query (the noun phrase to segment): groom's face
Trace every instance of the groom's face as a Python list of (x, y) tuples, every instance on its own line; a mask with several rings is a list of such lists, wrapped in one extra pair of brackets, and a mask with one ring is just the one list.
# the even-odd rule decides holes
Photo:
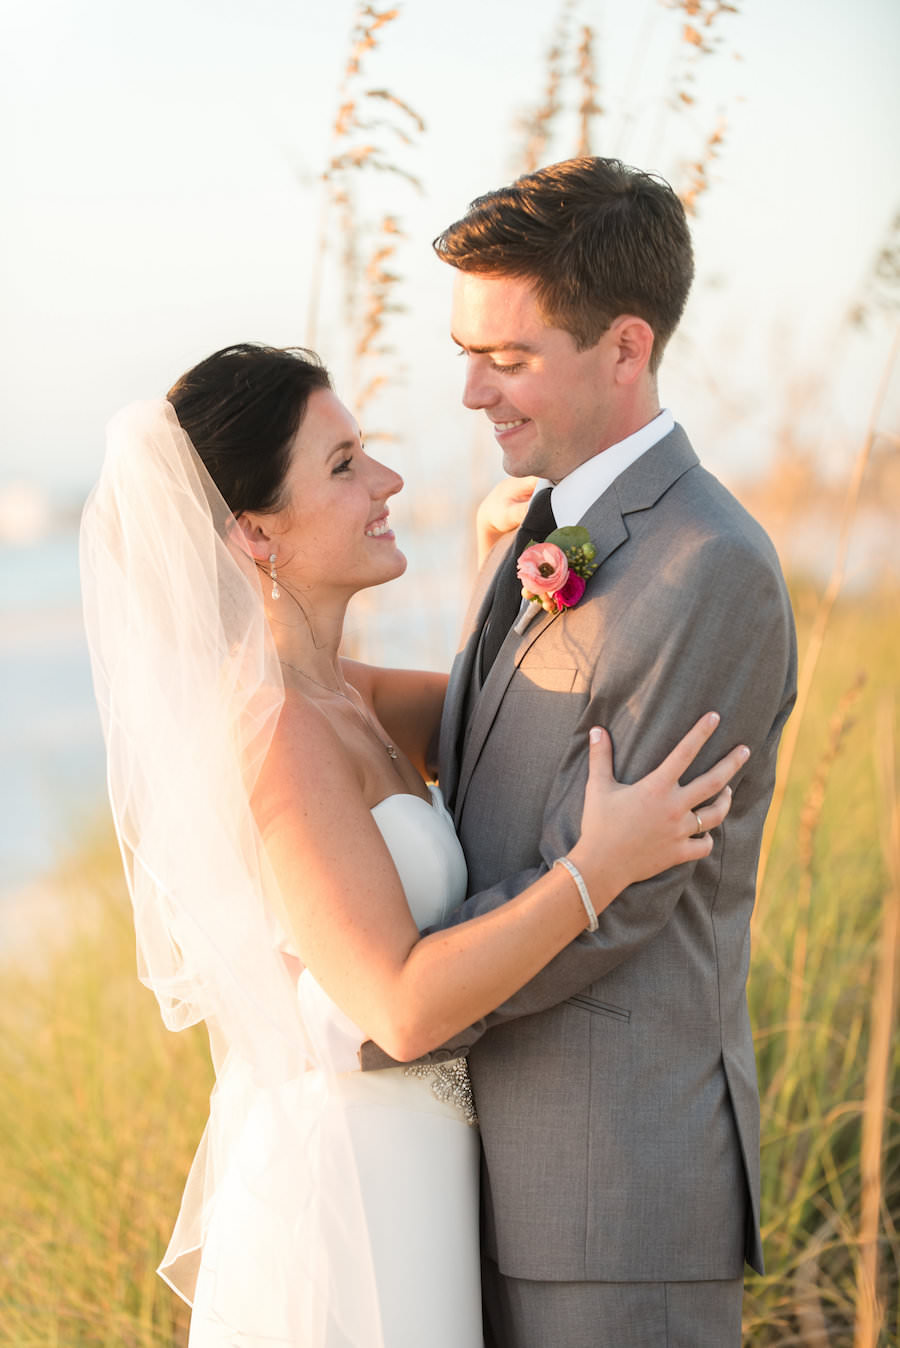
[(463, 405), (486, 412), (502, 452), (505, 471), (513, 476), (536, 475), (556, 482), (619, 437), (611, 434), (616, 350), (608, 332), (596, 345), (580, 352), (570, 332), (546, 325), (528, 279), (456, 271), (451, 334), (467, 361)]

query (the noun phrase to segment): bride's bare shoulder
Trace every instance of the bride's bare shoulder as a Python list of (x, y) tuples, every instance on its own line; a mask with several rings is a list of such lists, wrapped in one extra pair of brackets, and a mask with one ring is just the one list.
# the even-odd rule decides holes
[(362, 777), (355, 761), (338, 729), (319, 700), (306, 695), (297, 688), (286, 686), (284, 700), (260, 776), (260, 785), (269, 790), (288, 790), (303, 797), (324, 791), (341, 790), (362, 793)]

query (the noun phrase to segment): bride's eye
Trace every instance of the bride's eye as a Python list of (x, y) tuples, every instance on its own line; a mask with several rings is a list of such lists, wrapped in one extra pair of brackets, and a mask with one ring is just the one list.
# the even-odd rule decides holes
[(340, 462), (333, 468), (332, 473), (334, 476), (348, 471), (352, 464), (352, 456), (349, 456)]

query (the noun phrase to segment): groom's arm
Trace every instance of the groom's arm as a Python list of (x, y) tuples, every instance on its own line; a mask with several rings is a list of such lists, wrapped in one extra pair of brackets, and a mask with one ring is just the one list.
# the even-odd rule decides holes
[[(792, 615), (777, 567), (754, 556), (737, 558), (727, 545), (695, 561), (676, 589), (685, 598), (677, 613), (661, 616), (649, 598), (644, 649), (629, 663), (628, 687), (610, 692), (600, 675), (576, 733), (565, 750), (546, 806), (540, 846), (541, 863), (469, 898), (451, 918), (452, 924), (485, 913), (514, 897), (571, 848), (578, 837), (587, 771), (587, 733), (592, 724), (605, 724), (612, 734), (618, 780), (633, 781), (654, 768), (700, 715), (711, 709), (721, 712), (721, 726), (691, 770), (695, 776), (738, 742), (751, 747), (751, 760), (736, 781), (732, 816), (714, 835), (715, 849), (701, 865), (721, 868), (724, 849), (744, 848), (745, 881), (751, 893), (762, 827), (774, 780), (775, 756), (781, 732), (793, 701), (795, 659)], [(666, 925), (694, 873), (695, 865), (685, 865), (630, 887), (602, 913), (596, 933), (584, 933), (512, 998), (431, 1055), (437, 1061), (465, 1052), (490, 1026), (550, 1009), (601, 978), (640, 949)], [(364, 1069), (385, 1066), (389, 1061), (373, 1043), (360, 1052)]]

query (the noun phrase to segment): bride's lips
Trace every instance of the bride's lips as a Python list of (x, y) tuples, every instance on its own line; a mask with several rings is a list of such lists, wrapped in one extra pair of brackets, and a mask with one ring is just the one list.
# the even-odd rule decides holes
[(377, 539), (385, 539), (391, 541), (395, 540), (394, 532), (390, 528), (388, 524), (388, 516), (389, 512), (385, 511), (368, 525), (365, 530), (365, 536)]

